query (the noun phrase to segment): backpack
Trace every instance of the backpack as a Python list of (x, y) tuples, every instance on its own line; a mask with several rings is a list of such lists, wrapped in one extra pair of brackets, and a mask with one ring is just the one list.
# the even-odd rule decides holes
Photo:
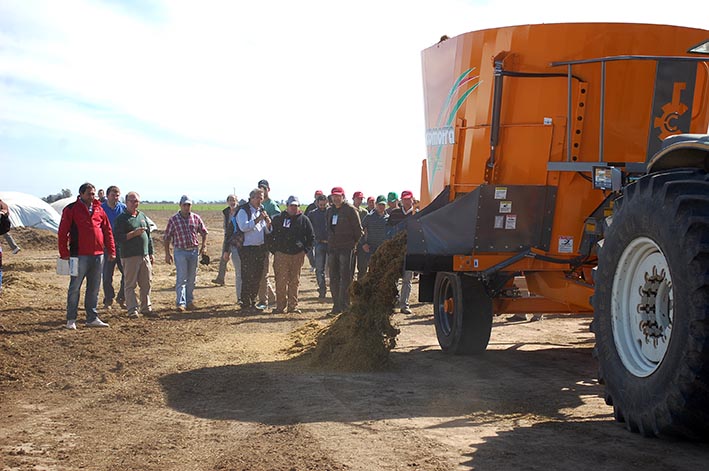
[(231, 235), (229, 239), (229, 245), (238, 249), (243, 246), (244, 238), (244, 234), (239, 228), (237, 221), (237, 216), (240, 210), (244, 210), (248, 208), (248, 203), (245, 205), (239, 206), (239, 208), (234, 215), (232, 219), (232, 222), (234, 226), (234, 231)]
[(0, 235), (6, 234), (10, 230), (11, 226), (10, 220), (9, 218), (9, 214), (5, 213), (0, 215)]

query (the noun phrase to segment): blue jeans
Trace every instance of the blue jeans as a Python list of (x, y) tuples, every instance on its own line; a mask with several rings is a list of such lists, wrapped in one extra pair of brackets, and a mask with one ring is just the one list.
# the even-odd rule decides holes
[(9, 245), (11, 250), (13, 251), (18, 248), (18, 246), (10, 232), (4, 233), (4, 237), (6, 241)]
[[(362, 264), (361, 266), (366, 274), (367, 270), (368, 272), (368, 268), (371, 258), (376, 251), (378, 247), (371, 244), (369, 246), (369, 252), (364, 252), (363, 248), (362, 251)], [(358, 263), (359, 265), (359, 261), (358, 259)], [(359, 257), (359, 252), (358, 255)]]
[(409, 308), (409, 299), (412, 288), (412, 282), (414, 271), (404, 270), (402, 273), (402, 281), (401, 290), (399, 298), (399, 303), (401, 309)]
[(351, 262), (352, 279), (355, 280), (355, 271), (357, 280), (362, 280), (367, 271), (368, 262), (369, 254), (365, 253), (361, 245), (357, 245), (356, 249), (353, 253), (352, 264)]
[(197, 248), (191, 249), (184, 249), (174, 248), (174, 261), (176, 269), (176, 304), (179, 306), (185, 306), (193, 302), (193, 292), (195, 287), (197, 267), (199, 255)]
[(316, 268), (315, 255), (315, 249), (311, 248), (306, 254), (307, 257), (311, 268)]
[(234, 266), (235, 272), (235, 278), (236, 299), (238, 303), (241, 298), (242, 282), (241, 262), (238, 250), (236, 247), (231, 247), (231, 259)]
[(227, 263), (229, 262), (223, 259), (225, 258), (221, 257), (220, 256), (219, 262), (219, 266), (218, 273), (215, 279), (215, 282), (218, 282), (223, 283), (225, 278)]
[(353, 249), (330, 249), (328, 253), (328, 261), (330, 277), (330, 288), (333, 299), (333, 310), (338, 311), (346, 310), (349, 306), (349, 288), (352, 281), (352, 273), (351, 268), (353, 253)]
[(66, 316), (67, 320), (77, 320), (78, 308), (81, 287), (83, 282), (86, 278), (86, 292), (84, 301), (84, 305), (86, 313), (86, 322), (91, 322), (96, 319), (98, 314), (97, 309), (99, 289), (100, 288), (103, 260), (103, 255), (78, 256), (78, 272), (77, 276), (72, 276), (69, 285), (67, 299), (67, 311)]
[(317, 242), (314, 247), (314, 257), (315, 261), (314, 266), (316, 269), (316, 276), (318, 287), (319, 297), (325, 297), (327, 292), (325, 274), (325, 270), (327, 259), (327, 255), (328, 243)]
[[(109, 306), (113, 303), (114, 297), (118, 303), (125, 302), (125, 295), (123, 269), (122, 263), (120, 257), (118, 257), (112, 261), (108, 260), (108, 254), (104, 253), (104, 260), (102, 273), (103, 279), (103, 285), (104, 297), (103, 304)], [(113, 276), (116, 266), (121, 274), (120, 285), (118, 293), (116, 294), (113, 284)]]

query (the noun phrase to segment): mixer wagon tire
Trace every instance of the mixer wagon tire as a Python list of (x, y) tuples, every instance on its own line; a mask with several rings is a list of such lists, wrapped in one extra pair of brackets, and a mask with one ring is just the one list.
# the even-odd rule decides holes
[(702, 440), (709, 438), (709, 175), (699, 170), (674, 170), (645, 176), (628, 186), (606, 235), (599, 259), (595, 282), (593, 330), (596, 336), (595, 355), (599, 363), (599, 380), (605, 384), (605, 401), (613, 407), (616, 420), (623, 422), (628, 430), (647, 436), (679, 435)]
[(480, 280), (472, 277), (447, 272), (437, 273), (434, 288), (434, 320), (439, 344), (444, 352), (455, 354), (478, 354), (484, 352), (489, 341), (492, 325), (493, 311), (492, 302)]

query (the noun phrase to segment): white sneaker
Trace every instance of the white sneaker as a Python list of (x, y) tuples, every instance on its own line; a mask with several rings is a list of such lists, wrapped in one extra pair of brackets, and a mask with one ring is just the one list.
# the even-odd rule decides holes
[(74, 320), (68, 320), (66, 324), (66, 329), (73, 330), (77, 330), (76, 323), (76, 321)]
[(109, 327), (109, 324), (102, 321), (97, 317), (97, 318), (90, 322), (87, 322), (85, 325), (89, 327)]
[(12, 250), (13, 255), (14, 254), (18, 254), (16, 253), (20, 252), (21, 248), (19, 246)]

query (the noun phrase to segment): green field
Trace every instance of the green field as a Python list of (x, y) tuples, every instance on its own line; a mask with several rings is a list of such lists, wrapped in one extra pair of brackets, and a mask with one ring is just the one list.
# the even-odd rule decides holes
[[(139, 207), (141, 210), (146, 212), (151, 211), (179, 211), (179, 206), (177, 203), (171, 204), (149, 203), (141, 203)], [(221, 202), (220, 204), (192, 204), (192, 211), (196, 212), (213, 211), (220, 211), (227, 206)]]
[[(172, 204), (150, 203), (141, 203), (139, 207), (143, 212), (158, 211), (179, 211), (179, 205), (176, 203)], [(212, 204), (202, 204), (196, 203), (192, 205), (192, 211), (196, 212), (196, 213), (208, 211), (221, 211), (226, 207), (226, 203)], [(301, 205), (301, 210), (305, 209), (308, 205)]]

